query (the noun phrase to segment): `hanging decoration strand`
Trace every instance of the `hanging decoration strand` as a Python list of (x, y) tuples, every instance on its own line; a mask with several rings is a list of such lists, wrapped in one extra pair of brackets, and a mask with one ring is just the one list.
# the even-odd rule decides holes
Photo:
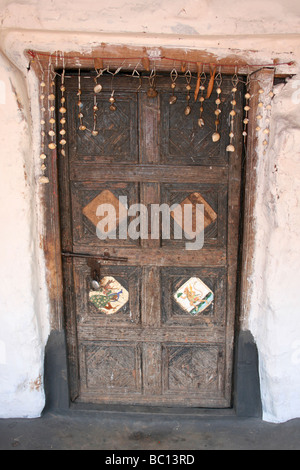
[[(61, 146), (61, 155), (66, 156), (65, 149), (67, 142), (66, 115), (67, 111), (66, 102), (66, 79), (65, 58), (62, 54), (53, 62), (53, 55), (47, 55), (50, 61), (46, 64), (40, 60), (39, 54), (32, 53), (32, 59), (35, 58), (41, 70), (40, 93), (41, 123), (41, 151), (40, 156), (42, 173), (40, 177), (40, 183), (49, 183), (49, 177), (45, 174), (47, 168), (46, 163), (47, 159), (46, 146), (51, 151), (55, 151), (58, 141)], [(212, 93), (215, 82), (217, 95), (215, 114), (215, 130), (212, 135), (213, 142), (217, 142), (221, 139), (220, 130), (220, 124), (222, 84), (222, 67), (226, 67), (225, 63), (217, 67), (210, 64), (210, 79), (206, 90), (207, 76), (205, 72), (205, 65), (196, 61), (198, 73), (195, 94), (195, 99), (200, 101), (200, 116), (197, 124), (201, 128), (205, 125), (203, 117), (205, 97), (205, 89), (207, 93), (207, 97)], [(82, 73), (80, 66), (78, 70), (78, 105), (79, 131), (88, 130), (95, 138), (100, 133), (97, 128), (98, 110), (97, 96), (102, 90), (102, 86), (97, 79), (106, 72), (111, 75), (111, 94), (109, 100), (111, 111), (116, 111), (115, 100), (115, 90), (113, 86), (113, 78), (123, 69), (125, 58), (121, 66), (111, 71), (109, 65), (104, 68), (102, 60), (101, 68), (95, 69), (96, 74), (93, 98), (93, 127), (89, 130), (84, 119), (81, 87)], [(236, 95), (239, 82), (245, 83), (246, 87), (243, 125), (243, 135), (246, 142), (251, 96), (249, 91), (253, 73), (248, 65), (247, 81), (243, 82), (238, 75), (238, 66), (235, 65), (235, 72), (232, 78), (229, 144), (226, 149), (229, 153), (235, 151), (234, 138), (235, 121), (237, 104)], [(184, 62), (184, 68), (181, 60), (185, 81), (186, 97), (187, 102), (184, 111), (186, 116), (191, 115), (191, 101), (192, 79), (196, 78), (192, 73), (189, 63)], [(267, 146), (270, 131), (268, 123), (270, 119), (271, 102), (274, 95), (270, 94), (268, 98), (270, 102), (259, 100), (260, 111), (256, 117), (258, 122), (256, 130), (261, 131), (260, 123), (265, 105), (268, 115), (264, 131), (265, 137), (264, 145)], [(60, 88), (61, 93), (59, 113), (60, 135), (56, 141), (56, 114), (55, 79), (58, 75), (61, 79)], [(170, 106), (178, 101), (175, 91), (178, 75), (175, 64), (170, 74), (172, 94), (169, 99)], [(157, 76), (155, 66), (148, 77), (149, 81), (148, 97), (153, 98), (157, 96), (156, 83)], [(137, 67), (143, 67), (143, 62), (141, 58), (135, 66), (131, 76), (139, 78), (140, 84), (138, 92), (142, 86), (142, 77)], [(53, 63), (57, 67), (62, 62), (63, 70), (60, 74), (55, 71)], [(48, 95), (46, 99), (45, 92), (46, 88), (45, 77), (46, 71), (48, 78)], [(46, 127), (46, 108), (48, 104), (48, 121), (49, 127)], [(263, 99), (264, 90), (260, 89), (259, 93)], [(292, 61), (284, 65), (293, 65)], [(46, 140), (47, 129), (49, 138)], [(202, 64), (202, 72), (200, 75), (200, 68)]]
[(45, 105), (44, 99), (45, 101), (45, 90), (46, 84), (44, 80), (44, 73), (42, 70), (42, 76), (40, 86), (40, 90), (41, 112), (41, 151), (40, 158), (42, 162), (41, 167), (42, 174), (39, 179), (40, 183), (45, 184), (49, 183), (49, 178), (45, 175), (46, 165), (45, 163), (47, 158), (45, 146), (45, 136), (46, 138), (45, 127), (46, 122), (45, 119), (45, 114), (46, 110)]
[(191, 89), (191, 83), (192, 75), (190, 70), (188, 69), (185, 74), (186, 82), (186, 86), (187, 94), (186, 98), (187, 102), (187, 106), (185, 108), (184, 112), (186, 116), (190, 115), (191, 111), (190, 101), (191, 97), (190, 95)]
[(65, 70), (64, 68), (61, 77), (61, 84), (60, 88), (61, 92), (61, 103), (60, 112), (62, 116), (60, 120), (61, 127), (60, 131), (61, 141), (60, 139), (61, 151), (61, 155), (65, 157), (65, 146), (67, 142), (66, 139), (66, 128), (65, 130), (66, 119), (65, 114), (66, 116), (66, 99), (64, 95), (66, 90), (65, 83)]
[(217, 106), (217, 108), (215, 111), (215, 131), (212, 136), (212, 140), (213, 142), (217, 142), (219, 141), (221, 137), (219, 131), (220, 120), (219, 119), (221, 112), (220, 106), (221, 104), (221, 95), (222, 91), (221, 87), (222, 83), (222, 78), (221, 71), (219, 71), (215, 78), (215, 80), (217, 87), (217, 98), (215, 102)]
[(250, 90), (251, 79), (249, 74), (248, 74), (246, 82), (246, 91), (245, 98), (246, 104), (244, 108), (245, 112), (245, 116), (243, 121), (244, 127), (242, 135), (243, 135), (244, 141), (244, 145), (246, 144), (248, 133), (247, 131), (249, 122), (249, 118), (250, 104), (251, 97)]
[(49, 90), (50, 92), (48, 96), (49, 119), (50, 129), (48, 133), (50, 137), (50, 142), (48, 146), (50, 150), (55, 150), (57, 146), (56, 143), (55, 139), (56, 135), (55, 130), (55, 88), (54, 76), (55, 78), (54, 70), (52, 64), (51, 58), (50, 56), (49, 65)]
[(227, 147), (226, 150), (229, 152), (235, 152), (235, 147), (233, 143), (234, 135), (234, 122), (236, 114), (235, 107), (237, 103), (236, 100), (236, 96), (237, 88), (239, 81), (239, 79), (237, 73), (237, 69), (232, 79), (232, 86), (233, 84), (232, 93), (232, 102), (231, 100), (232, 109), (230, 113), (230, 133), (229, 135), (230, 139), (230, 143)]
[(204, 106), (205, 99), (204, 97), (205, 85), (207, 78), (207, 77), (204, 71), (204, 66), (201, 74), (200, 77), (200, 86), (199, 91), (200, 89), (200, 95), (199, 102), (201, 103), (200, 106), (200, 116), (198, 120), (198, 125), (200, 128), (204, 127), (205, 123), (203, 118)]
[(81, 100), (82, 99), (81, 80), (81, 72), (79, 68), (78, 75), (78, 90), (77, 94), (78, 98), (78, 104), (77, 102), (78, 107), (78, 111), (79, 111), (78, 115), (79, 121), (79, 130), (84, 131), (86, 130), (86, 127), (83, 122), (83, 118), (84, 116), (82, 110), (83, 112), (83, 104)]
[(176, 81), (178, 77), (178, 74), (176, 69), (174, 67), (170, 74), (171, 82), (171, 86), (172, 94), (169, 100), (170, 105), (172, 105), (176, 103), (177, 102), (177, 98), (175, 95)]
[(97, 116), (98, 108), (97, 99), (97, 95), (95, 92), (94, 97), (93, 114), (93, 125), (92, 136), (96, 137), (99, 133), (99, 132), (97, 129)]

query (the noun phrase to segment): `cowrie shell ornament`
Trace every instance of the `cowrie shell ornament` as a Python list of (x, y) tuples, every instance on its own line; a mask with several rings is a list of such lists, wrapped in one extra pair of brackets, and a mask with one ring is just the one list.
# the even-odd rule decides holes
[(101, 92), (103, 87), (102, 86), (101, 84), (96, 84), (98, 85), (95, 85), (94, 89), (94, 93), (98, 94), (99, 93)]
[(226, 149), (228, 153), (229, 152), (235, 152), (235, 148), (233, 144), (229, 144)]
[(217, 132), (215, 132), (212, 136), (212, 141), (215, 143), (219, 141), (221, 137), (219, 133)]

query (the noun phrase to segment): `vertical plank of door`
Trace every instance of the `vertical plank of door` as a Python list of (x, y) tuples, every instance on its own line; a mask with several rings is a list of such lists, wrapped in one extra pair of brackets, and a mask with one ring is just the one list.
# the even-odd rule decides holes
[[(160, 100), (159, 95), (155, 98), (148, 98), (147, 93), (141, 93), (139, 97), (140, 129), (139, 128), (140, 140), (140, 164), (152, 164), (154, 165), (159, 163), (159, 130)], [(159, 268), (151, 266), (143, 268), (142, 291), (142, 324), (146, 327), (158, 327), (161, 323), (160, 288), (160, 275)], [(148, 211), (148, 239), (141, 241), (141, 248), (160, 248), (160, 232), (158, 239), (151, 239), (151, 204), (160, 204), (160, 184), (156, 182), (141, 182), (140, 187), (140, 202), (146, 206)]]
[(241, 201), (241, 177), (242, 165), (243, 143), (242, 137), (243, 107), (243, 91), (242, 86), (239, 90), (237, 113), (237, 117), (235, 120), (235, 127), (234, 132), (235, 136), (235, 152), (229, 154), (228, 192), (228, 230), (227, 253), (227, 275), (228, 279), (227, 300), (226, 348), (226, 368), (225, 391), (225, 396), (229, 401), (231, 397), (232, 367), (233, 357), (234, 328), (236, 305), (237, 273), (238, 261), (239, 231), (240, 205)]
[(139, 93), (139, 124), (140, 146), (140, 164), (159, 164), (160, 160), (159, 143), (159, 134), (160, 112), (160, 94), (155, 98), (149, 98), (146, 93)]
[[(156, 98), (149, 98), (145, 92), (139, 95), (140, 130), (139, 128), (140, 142), (140, 165), (158, 165), (160, 162), (159, 139), (160, 105), (160, 98), (159, 94)], [(143, 268), (142, 283), (142, 299), (141, 303), (142, 315), (142, 324), (144, 328), (159, 328), (161, 324), (160, 268), (153, 266), (147, 266)], [(149, 343), (143, 343), (143, 389), (145, 395), (161, 395), (161, 344), (153, 342)], [(160, 204), (160, 184), (156, 182), (141, 182), (140, 202), (146, 206), (148, 210), (148, 240), (141, 240), (141, 248), (160, 248), (160, 227), (158, 239), (151, 239), (151, 204)]]
[[(160, 162), (159, 135), (160, 109), (160, 99), (159, 95), (155, 98), (149, 98), (146, 93), (141, 93), (139, 99), (139, 112), (140, 116), (139, 123), (140, 147), (140, 165), (158, 165)], [(158, 247), (160, 246), (160, 234), (158, 239), (152, 240), (150, 236), (151, 229), (150, 204), (160, 204), (160, 184), (156, 182), (141, 182), (140, 189), (140, 202), (146, 206), (148, 210), (148, 240), (141, 240), (141, 244), (143, 248)]]
[(141, 183), (140, 188), (140, 202), (147, 208), (148, 214), (148, 239), (142, 239), (141, 244), (142, 248), (159, 248), (161, 244), (161, 229), (159, 225), (158, 238), (153, 240), (151, 237), (151, 204), (160, 204), (160, 183)]
[(66, 307), (65, 312), (65, 324), (68, 340), (69, 375), (70, 395), (71, 401), (74, 401), (79, 395), (79, 384), (80, 380), (79, 376), (78, 349), (76, 325), (76, 311), (73, 290), (74, 282), (73, 259), (68, 258), (63, 260), (64, 290), (64, 299)]
[(150, 327), (159, 328), (161, 325), (161, 303), (160, 286), (161, 282), (160, 277), (160, 268), (153, 266), (143, 267), (143, 271), (142, 278), (143, 276), (142, 295), (141, 301), (142, 317), (142, 323), (144, 327)]
[[(149, 98), (146, 93), (141, 93), (139, 97), (139, 131), (140, 139), (139, 156), (140, 165), (158, 165), (160, 162), (159, 135), (160, 109), (160, 99), (159, 95), (155, 98)], [(154, 181), (152, 182), (141, 182), (140, 187), (140, 202), (146, 206), (148, 210), (149, 219), (148, 220), (148, 240), (142, 240), (141, 243), (144, 248), (151, 247), (155, 248), (160, 246), (160, 237), (153, 241), (150, 236), (151, 227), (150, 210), (150, 204), (160, 204), (160, 184)]]
[(162, 393), (162, 375), (161, 371), (162, 365), (162, 354), (161, 350), (162, 348), (160, 343), (149, 342), (143, 344), (143, 389), (144, 395), (148, 396), (161, 395)]
[(227, 245), (228, 267), (228, 277), (229, 281), (228, 294), (229, 311), (235, 311), (235, 305), (236, 277), (237, 268), (239, 239), (239, 226), (241, 193), (241, 179), (242, 157), (243, 148), (242, 133), (243, 129), (242, 128), (243, 115), (242, 106), (242, 90), (240, 90), (238, 111), (237, 112), (237, 119), (235, 119), (235, 126), (234, 133), (236, 137), (235, 145), (236, 151), (229, 154), (228, 192), (228, 240)]

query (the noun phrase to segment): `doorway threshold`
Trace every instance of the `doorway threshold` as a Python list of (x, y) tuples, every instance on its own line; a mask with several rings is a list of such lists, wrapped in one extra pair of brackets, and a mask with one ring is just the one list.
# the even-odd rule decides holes
[(212, 408), (180, 407), (168, 407), (133, 405), (117, 405), (97, 404), (75, 403), (70, 403), (70, 411), (84, 411), (97, 412), (114, 413), (137, 414), (165, 415), (178, 416), (209, 417), (207, 418), (215, 417), (219, 418), (224, 417), (233, 417), (237, 414), (233, 408), (216, 409)]

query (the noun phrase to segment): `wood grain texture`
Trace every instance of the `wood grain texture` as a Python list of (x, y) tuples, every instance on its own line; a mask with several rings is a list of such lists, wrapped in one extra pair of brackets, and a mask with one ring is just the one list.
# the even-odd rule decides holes
[[(77, 258), (69, 261), (64, 270), (65, 306), (71, 380), (72, 398), (78, 402), (192, 406), (205, 407), (230, 407), (238, 241), (238, 226), (240, 211), (241, 147), (239, 139), (236, 143), (236, 152), (230, 156), (225, 150), (228, 139), (231, 81), (224, 78), (222, 98), (221, 141), (215, 145), (210, 137), (214, 129), (216, 91), (205, 103), (206, 128), (202, 129), (198, 127), (199, 102), (193, 104), (191, 116), (185, 116), (186, 94), (184, 81), (178, 82), (176, 106), (169, 106), (170, 82), (166, 77), (157, 83), (158, 96), (150, 100), (147, 95), (147, 81), (136, 93), (136, 83), (126, 77), (114, 78), (115, 95), (117, 110), (112, 114), (107, 107), (109, 81), (103, 81), (104, 91), (99, 98), (99, 121), (102, 130), (94, 140), (88, 132), (84, 134), (78, 130), (77, 113), (76, 77), (69, 79), (68, 106), (72, 111), (68, 114), (69, 148), (60, 170), (63, 245), (68, 251), (98, 255), (104, 251), (113, 256), (129, 258), (126, 264), (109, 261), (101, 261), (100, 276), (113, 276), (129, 293), (129, 301), (114, 315), (101, 314), (89, 301), (91, 270), (85, 259)], [(161, 222), (157, 238), (140, 240), (117, 239), (113, 240), (98, 240), (95, 228), (96, 220), (89, 212), (95, 209), (93, 203), (100, 194), (107, 195), (107, 202), (126, 196), (129, 206), (141, 202), (148, 209), (154, 204), (207, 203), (204, 248), (198, 251), (186, 251), (184, 240), (173, 239), (174, 221), (170, 240), (163, 240)], [(198, 277), (214, 292), (214, 302), (200, 315), (193, 317), (182, 309), (174, 300), (174, 293), (192, 277)], [(91, 127), (93, 94), (91, 80), (83, 80), (84, 123)], [(241, 130), (242, 90), (240, 85), (236, 100), (239, 114), (235, 124), (235, 132), (239, 135)], [(127, 217), (128, 225), (133, 218)]]

